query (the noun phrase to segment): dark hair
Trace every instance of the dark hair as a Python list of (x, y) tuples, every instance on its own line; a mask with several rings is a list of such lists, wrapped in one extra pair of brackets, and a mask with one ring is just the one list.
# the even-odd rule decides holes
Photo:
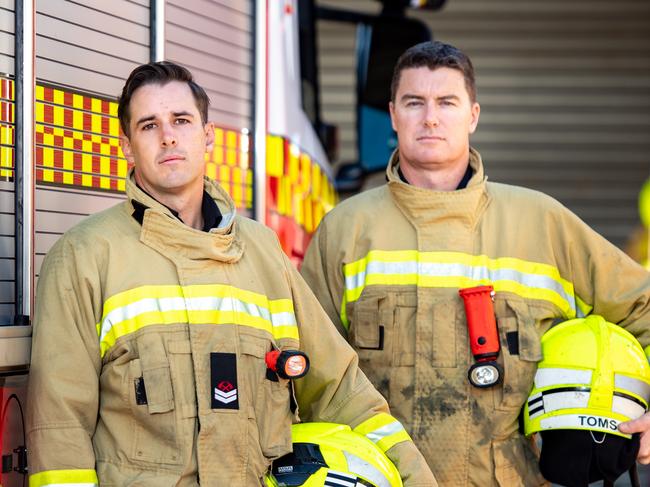
[(205, 90), (195, 82), (193, 76), (189, 70), (182, 66), (168, 61), (161, 61), (141, 65), (133, 70), (126, 81), (119, 99), (118, 108), (118, 118), (123, 132), (128, 138), (129, 134), (130, 113), (129, 106), (134, 92), (139, 88), (145, 85), (152, 84), (157, 84), (164, 85), (173, 81), (178, 81), (187, 83), (191, 90), (202, 119), (202, 123), (206, 124), (208, 116), (208, 109), (210, 102)]
[(454, 46), (438, 41), (427, 41), (413, 46), (406, 50), (399, 58), (395, 66), (391, 83), (391, 101), (395, 102), (395, 97), (398, 89), (401, 73), (404, 69), (426, 67), (433, 71), (437, 68), (445, 67), (458, 70), (463, 74), (466, 88), (472, 103), (476, 101), (476, 89), (474, 71), (473, 66), (468, 56)]

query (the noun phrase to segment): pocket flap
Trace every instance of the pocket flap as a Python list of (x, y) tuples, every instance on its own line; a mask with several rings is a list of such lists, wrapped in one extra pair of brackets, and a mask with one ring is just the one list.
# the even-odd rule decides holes
[(379, 303), (381, 298), (379, 296), (365, 297), (354, 304), (354, 319), (351, 326), (350, 333), (350, 338), (353, 345), (357, 347), (364, 348), (379, 349), (381, 344), (380, 327)]
[(164, 413), (174, 409), (173, 390), (169, 362), (161, 334), (147, 333), (140, 336), (136, 339), (146, 394), (149, 413)]
[(536, 363), (542, 359), (541, 341), (536, 328), (536, 322), (527, 304), (522, 301), (510, 300), (506, 303), (512, 310), (516, 316), (517, 322), (518, 343), (519, 359)]

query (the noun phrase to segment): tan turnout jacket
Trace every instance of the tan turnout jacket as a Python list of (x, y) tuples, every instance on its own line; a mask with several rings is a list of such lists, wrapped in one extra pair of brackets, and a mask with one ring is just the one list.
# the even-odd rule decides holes
[[(259, 484), (272, 459), (291, 451), (290, 424), (298, 420), (345, 423), (378, 442), (398, 467), (408, 486), (434, 486), (436, 481), (402, 426), (388, 412), (386, 402), (357, 367), (357, 356), (336, 331), (307, 286), (283, 254), (273, 231), (251, 220), (235, 216), (232, 201), (218, 185), (206, 179), (205, 188), (219, 206), (224, 218), (218, 228), (205, 233), (184, 225), (165, 208), (137, 188), (132, 177), (127, 181), (127, 201), (88, 219), (61, 238), (46, 257), (39, 280), (29, 397), (28, 426), (31, 486), (196, 486), (250, 487)], [(309, 375), (292, 383), (270, 380), (266, 375), (265, 353), (275, 349), (302, 349), (312, 359)], [(132, 217), (134, 199), (147, 207), (141, 224)], [(292, 388), (299, 408), (292, 414), (290, 405)]]
[[(301, 272), (336, 325), (359, 353), (361, 367), (389, 402), (391, 410), (411, 434), (441, 485), (453, 487), (470, 486), (530, 487), (543, 484), (531, 444), (519, 432), (518, 417), (532, 385), (537, 363), (541, 358), (540, 336), (556, 321), (597, 313), (633, 332), (645, 347), (650, 343), (650, 274), (605, 240), (554, 199), (531, 190), (486, 181), (479, 153), (471, 151), (470, 163), (474, 173), (466, 189), (440, 193), (402, 183), (397, 173), (398, 155), (394, 155), (387, 170), (388, 184), (345, 200), (324, 218), (307, 252)], [(465, 313), (458, 289), (491, 283), (496, 291), (495, 306), (501, 345), (499, 360), (505, 372), (504, 384), (488, 389), (476, 389), (468, 383), (467, 370), (474, 361), (469, 348)]]

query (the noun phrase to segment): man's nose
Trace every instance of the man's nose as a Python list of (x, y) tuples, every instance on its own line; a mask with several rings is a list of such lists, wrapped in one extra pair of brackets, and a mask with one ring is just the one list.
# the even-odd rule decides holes
[(437, 110), (434, 103), (429, 103), (426, 107), (425, 115), (424, 120), (424, 125), (428, 127), (433, 127), (437, 126), (439, 122)]
[(162, 146), (168, 147), (175, 146), (177, 143), (176, 135), (174, 130), (172, 126), (168, 124), (164, 124), (162, 127)]

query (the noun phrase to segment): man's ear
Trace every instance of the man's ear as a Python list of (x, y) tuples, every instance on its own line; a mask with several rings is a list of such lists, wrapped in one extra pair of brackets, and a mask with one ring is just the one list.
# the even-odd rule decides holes
[(130, 141), (127, 136), (121, 133), (119, 138), (120, 142), (120, 146), (124, 156), (129, 164), (135, 164), (134, 160), (133, 153), (131, 146)]
[(215, 137), (214, 125), (213, 122), (206, 122), (204, 128), (206, 139), (206, 147), (205, 152), (208, 153), (212, 152), (214, 147)]
[(394, 118), (394, 113), (395, 107), (394, 109), (394, 104), (391, 100), (389, 103), (389, 113), (390, 115), (392, 128), (396, 131), (396, 128)]
[(472, 105), (471, 110), (471, 116), (469, 128), (469, 134), (473, 134), (475, 131), (478, 124), (480, 113), (480, 105), (476, 102), (475, 101)]

